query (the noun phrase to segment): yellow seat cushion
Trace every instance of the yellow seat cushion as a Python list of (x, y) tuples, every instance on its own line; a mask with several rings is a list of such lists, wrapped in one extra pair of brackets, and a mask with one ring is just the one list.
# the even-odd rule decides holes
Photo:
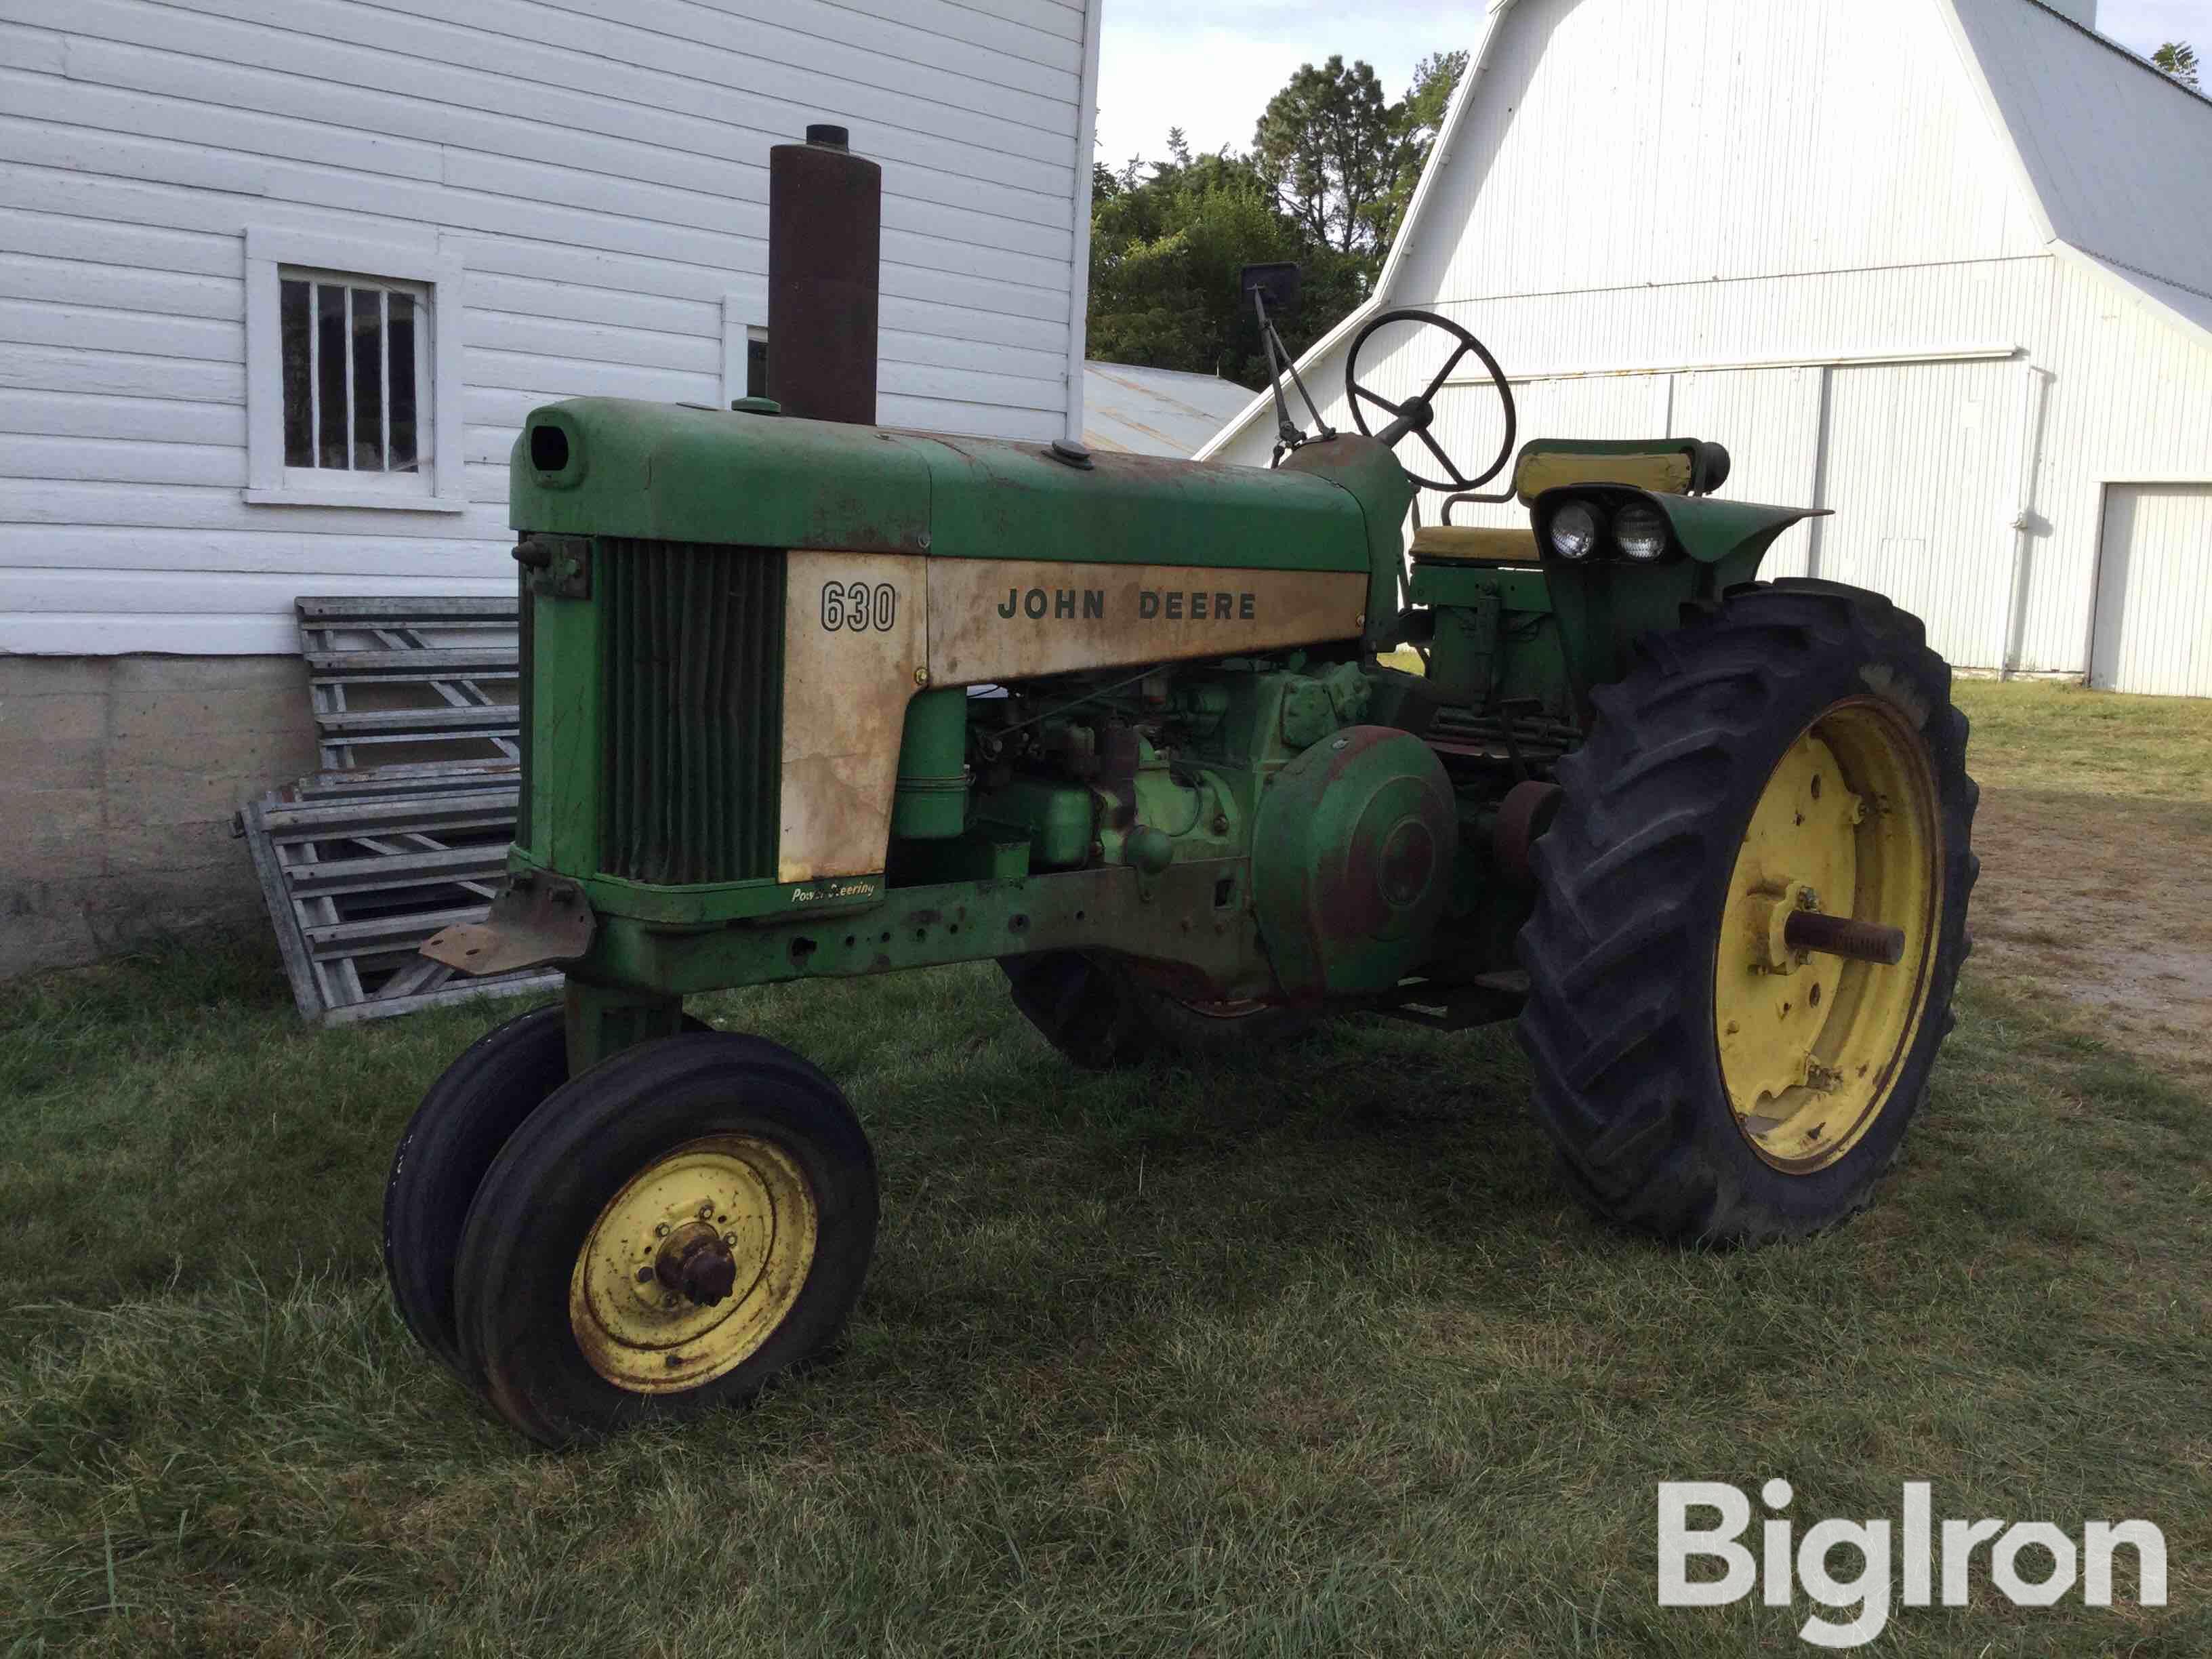
[(1412, 551), (1416, 558), (1467, 560), (1521, 563), (1539, 562), (1539, 550), (1533, 529), (1527, 526), (1438, 526), (1417, 528), (1413, 535)]
[(1580, 452), (1570, 448), (1537, 449), (1525, 449), (1516, 465), (1515, 490), (1523, 502), (1531, 502), (1546, 490), (1574, 485), (1610, 483), (1631, 486), (1656, 493), (1686, 495), (1693, 478), (1691, 457), (1679, 449), (1640, 454)]

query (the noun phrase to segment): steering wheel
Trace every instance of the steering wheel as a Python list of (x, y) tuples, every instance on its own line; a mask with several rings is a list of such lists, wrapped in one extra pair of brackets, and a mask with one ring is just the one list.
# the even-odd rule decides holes
[[(1449, 491), (1471, 491), (1499, 474), (1513, 453), (1517, 428), (1516, 410), (1506, 376), (1492, 354), (1473, 333), (1438, 313), (1403, 307), (1389, 311), (1370, 320), (1354, 339), (1347, 354), (1346, 376), (1347, 400), (1355, 423), (1361, 434), (1372, 436), (1362, 404), (1370, 403), (1393, 417), (1384, 434), (1393, 446), (1404, 436), (1415, 434), (1443, 467), (1447, 481), (1440, 482), (1406, 470), (1407, 477), (1422, 488)], [(1486, 369), (1503, 404), (1505, 425), (1504, 441), (1492, 465), (1478, 477), (1468, 479), (1430, 433), (1435, 414), (1433, 400), (1457, 366), (1471, 353), (1479, 358)], [(1401, 402), (1391, 402), (1359, 381), (1356, 372), (1361, 349), (1371, 336), (1388, 325), (1407, 321), (1435, 326), (1451, 335), (1459, 343), (1422, 392)]]

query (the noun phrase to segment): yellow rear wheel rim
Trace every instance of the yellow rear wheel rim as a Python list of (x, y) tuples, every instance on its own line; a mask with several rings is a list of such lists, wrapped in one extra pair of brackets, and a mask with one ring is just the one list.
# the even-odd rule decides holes
[[(586, 1360), (605, 1380), (631, 1393), (665, 1394), (693, 1389), (730, 1372), (759, 1350), (787, 1317), (807, 1278), (817, 1243), (818, 1213), (811, 1186), (787, 1151), (759, 1137), (730, 1133), (696, 1139), (667, 1152), (640, 1171), (601, 1209), (573, 1265), (569, 1297), (571, 1328)], [(730, 1293), (711, 1306), (691, 1300), (662, 1271), (672, 1249), (697, 1241), (725, 1251), (735, 1268)]]
[[(1731, 876), (1715, 963), (1714, 1023), (1723, 1076), (1738, 1127), (1763, 1160), (1789, 1173), (1808, 1175), (1833, 1165), (1861, 1141), (1892, 1103), (1926, 1007), (1942, 911), (1943, 884), (1936, 789), (1923, 741), (1893, 705), (1870, 697), (1835, 703), (1800, 733), (1771, 773), (1747, 827)], [(1900, 963), (1886, 966), (1784, 948), (1781, 928), (1793, 908), (1813, 909), (1903, 930), (1906, 945)]]

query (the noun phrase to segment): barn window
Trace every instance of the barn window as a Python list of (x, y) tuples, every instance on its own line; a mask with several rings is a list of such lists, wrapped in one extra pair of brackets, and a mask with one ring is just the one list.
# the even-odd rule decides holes
[(374, 483), (374, 475), (418, 474), (423, 467), (419, 391), (428, 380), (429, 306), (422, 287), (285, 267), (280, 272), (285, 464), (287, 469), (369, 475), (358, 482)]
[(258, 227), (248, 233), (247, 283), (249, 478), (246, 501), (262, 505), (352, 506), (422, 511), (459, 511), (465, 506), (460, 462), (457, 329), (459, 268), (433, 250)]
[(723, 356), (722, 394), (725, 404), (745, 397), (766, 397), (769, 342), (766, 321), (767, 297), (764, 282), (725, 294), (723, 301)]
[(749, 329), (744, 395), (748, 397), (766, 397), (768, 384), (767, 375), (768, 351), (767, 333), (764, 328)]

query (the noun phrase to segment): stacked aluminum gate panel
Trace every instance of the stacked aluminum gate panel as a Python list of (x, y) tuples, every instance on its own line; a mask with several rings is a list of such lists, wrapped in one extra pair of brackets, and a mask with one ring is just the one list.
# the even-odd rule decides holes
[(322, 766), (350, 770), (402, 753), (420, 759), (519, 758), (515, 599), (311, 597), (295, 600)]
[(351, 1023), (471, 997), (518, 994), (558, 986), (561, 975), (536, 969), (472, 979), (419, 957), (418, 945), (445, 926), (482, 919), (501, 879), (516, 819), (519, 784), (516, 601), (467, 598), (315, 598), (296, 602), (323, 770), (264, 797), (240, 815), (296, 1001), (304, 1018), (324, 1024)]

